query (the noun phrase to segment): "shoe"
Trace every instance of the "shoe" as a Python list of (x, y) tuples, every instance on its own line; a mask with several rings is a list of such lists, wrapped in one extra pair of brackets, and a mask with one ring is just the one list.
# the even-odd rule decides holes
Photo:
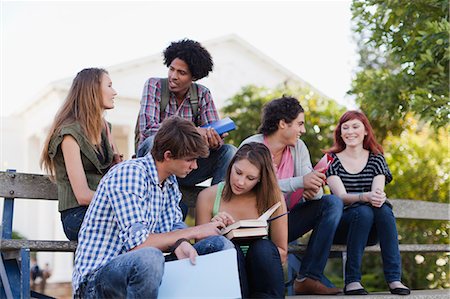
[(343, 291), (345, 295), (366, 295), (370, 294), (363, 288), (360, 288), (352, 290), (348, 290), (347, 292), (346, 288), (345, 286)]
[(391, 294), (400, 295), (409, 295), (410, 293), (410, 289), (408, 288), (393, 288), (395, 289), (390, 289)]
[(342, 293), (342, 289), (336, 288), (330, 288), (326, 286), (318, 280), (316, 280), (309, 278), (305, 278), (305, 280), (301, 281), (297, 279), (295, 279), (294, 284), (294, 291), (296, 295), (335, 295), (337, 294)]

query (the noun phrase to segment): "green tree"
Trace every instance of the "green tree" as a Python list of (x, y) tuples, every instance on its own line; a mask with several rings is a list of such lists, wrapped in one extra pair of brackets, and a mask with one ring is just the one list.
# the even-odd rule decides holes
[(306, 87), (301, 87), (297, 85), (282, 85), (272, 90), (267, 88), (249, 85), (242, 88), (241, 91), (227, 101), (222, 111), (223, 115), (230, 116), (235, 122), (237, 127), (237, 131), (232, 131), (226, 141), (238, 146), (246, 138), (257, 133), (261, 120), (261, 116), (264, 104), (276, 98), (281, 98), (283, 94), (295, 97), (298, 99), (305, 111), (306, 128), (307, 132), (302, 138), (307, 145), (311, 155), (311, 159), (313, 163), (317, 162), (323, 154), (321, 150), (331, 146), (333, 139), (333, 132), (336, 124), (340, 116), (346, 109), (340, 106), (334, 101), (319, 94)]
[(430, 122), (434, 128), (444, 127), (448, 124), (450, 115), (449, 88), (449, 2), (445, 0), (424, 0), (408, 1), (386, 0), (353, 0), (352, 11), (360, 57), (360, 67), (353, 82), (350, 93), (356, 95), (356, 101), (367, 114), (377, 131), (377, 135), (384, 138), (389, 131), (398, 134), (406, 127), (404, 120), (408, 113), (412, 113), (426, 122)]
[[(448, 202), (448, 197), (450, 193), (450, 177), (449, 132), (447, 128), (442, 128), (437, 131), (433, 130), (428, 126), (422, 126), (414, 118), (410, 117), (405, 121), (410, 129), (404, 131), (398, 136), (389, 135), (383, 143), (386, 150), (386, 159), (394, 178), (391, 184), (386, 185), (386, 191), (390, 198), (406, 198), (438, 202)], [(411, 253), (402, 255), (403, 267), (403, 277), (412, 289), (437, 288), (450, 288), (449, 277), (449, 265), (448, 256), (444, 254), (432, 254)], [(425, 244), (429, 243), (440, 244), (449, 244), (450, 224), (445, 221), (432, 221), (402, 220), (398, 222), (399, 242), (413, 244)]]

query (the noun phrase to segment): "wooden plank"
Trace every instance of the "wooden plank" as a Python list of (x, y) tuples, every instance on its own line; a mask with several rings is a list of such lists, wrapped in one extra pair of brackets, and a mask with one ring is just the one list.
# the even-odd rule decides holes
[[(417, 253), (424, 252), (450, 252), (450, 244), (399, 244), (399, 248), (401, 252), (419, 252)], [(301, 244), (289, 244), (289, 253), (302, 253), (306, 251), (307, 245)], [(339, 252), (346, 251), (346, 245), (332, 245), (330, 252)], [(375, 245), (373, 246), (368, 246), (365, 248), (365, 252), (380, 252), (380, 245)]]
[(23, 248), (28, 248), (32, 251), (46, 251), (67, 252), (74, 252), (78, 243), (74, 241), (59, 241), (39, 240), (35, 240), (1, 239), (0, 242), (0, 251), (8, 251), (17, 250)]
[(10, 173), (2, 171), (0, 173), (0, 197), (9, 198), (43, 199), (57, 200), (57, 185), (50, 181), (48, 176), (44, 175), (23, 173)]
[(398, 218), (416, 219), (433, 220), (445, 220), (450, 221), (450, 205), (447, 203), (442, 203), (423, 201), (419, 200), (401, 199), (389, 199), (393, 206), (394, 215)]

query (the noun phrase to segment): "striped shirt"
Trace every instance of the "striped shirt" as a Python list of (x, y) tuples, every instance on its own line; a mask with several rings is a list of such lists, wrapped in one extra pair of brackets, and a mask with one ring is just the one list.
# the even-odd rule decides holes
[(150, 154), (142, 158), (124, 161), (111, 169), (102, 179), (89, 206), (79, 233), (79, 239), (75, 257), (75, 264), (73, 274), (73, 294), (77, 294), (78, 286), (92, 273), (119, 255), (125, 253), (144, 242), (150, 233), (166, 233), (186, 226), (182, 221), (182, 212), (178, 206), (181, 196), (175, 176), (171, 175), (160, 185), (154, 160)]
[(390, 171), (383, 155), (376, 155), (370, 152), (368, 160), (366, 165), (362, 171), (356, 174), (348, 173), (342, 165), (338, 157), (334, 154), (332, 154), (334, 160), (327, 170), (326, 175), (327, 177), (335, 175), (340, 177), (342, 181), (347, 193), (358, 193), (367, 192), (371, 191), (373, 179), (378, 175), (385, 175), (385, 180), (387, 184), (392, 181), (392, 175)]
[[(169, 101), (162, 118), (160, 113), (161, 91), (161, 78), (151, 78), (146, 81), (143, 91), (139, 116), (139, 127), (140, 137), (139, 144), (149, 137), (155, 135), (159, 128), (162, 121), (166, 118), (173, 115), (177, 115), (183, 118), (191, 121), (195, 123), (195, 121), (190, 100), (190, 94), (188, 91), (180, 107), (178, 107), (175, 94), (169, 91)], [(198, 89), (199, 122), (195, 125), (204, 125), (219, 120), (219, 117), (209, 89), (197, 83)]]

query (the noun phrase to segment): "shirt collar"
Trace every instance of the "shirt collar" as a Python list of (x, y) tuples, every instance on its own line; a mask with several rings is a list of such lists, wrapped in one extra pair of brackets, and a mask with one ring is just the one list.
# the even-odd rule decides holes
[[(159, 185), (160, 184), (155, 161), (151, 154), (147, 154), (144, 158), (146, 159), (150, 167), (149, 168), (149, 175), (151, 183), (155, 185)], [(171, 185), (175, 184), (177, 182), (176, 177), (176, 176), (172, 174), (163, 182)]]

